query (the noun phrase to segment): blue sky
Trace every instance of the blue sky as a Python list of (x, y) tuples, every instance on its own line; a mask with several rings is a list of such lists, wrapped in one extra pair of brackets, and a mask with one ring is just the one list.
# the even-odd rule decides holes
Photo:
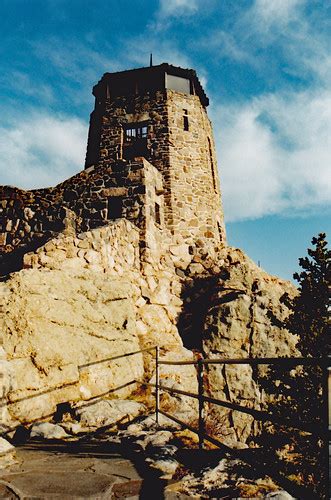
[(93, 106), (91, 90), (103, 73), (148, 65), (150, 51), (155, 64), (166, 62), (196, 69), (210, 99), (209, 115), (213, 120), (229, 243), (240, 247), (269, 272), (288, 279), (297, 268), (297, 259), (305, 254), (312, 236), (321, 231), (331, 234), (331, 174), (330, 163), (331, 141), (331, 72), (330, 37), (331, 1), (325, 0), (128, 0), (0, 0), (1, 65), (0, 84), (0, 183), (17, 185), (24, 188), (52, 185), (83, 169), (89, 116)]

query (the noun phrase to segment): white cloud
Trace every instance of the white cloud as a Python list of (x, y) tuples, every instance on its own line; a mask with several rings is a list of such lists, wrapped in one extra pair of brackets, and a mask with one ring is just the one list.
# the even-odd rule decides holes
[(238, 37), (235, 33), (228, 32), (221, 29), (216, 29), (208, 32), (208, 34), (201, 38), (193, 42), (195, 48), (199, 50), (203, 49), (205, 51), (210, 52), (213, 54), (217, 54), (218, 59), (226, 57), (230, 59), (232, 62), (236, 61), (240, 63), (247, 63), (255, 67), (257, 62), (253, 55), (248, 51), (246, 46), (241, 47), (240, 41)]
[(260, 29), (264, 29), (273, 24), (288, 24), (292, 20), (297, 17), (299, 7), (304, 4), (306, 0), (255, 0), (250, 10), (249, 14), (255, 21), (255, 23), (259, 25)]
[(54, 97), (53, 90), (51, 86), (36, 79), (31, 79), (31, 76), (26, 73), (14, 69), (10, 72), (7, 73), (5, 72), (0, 75), (0, 83), (2, 87), (6, 90), (10, 89), (13, 90), (21, 95), (38, 98), (39, 103), (41, 101), (46, 103), (50, 103), (54, 101)]
[(65, 41), (53, 36), (46, 41), (32, 42), (31, 45), (37, 57), (46, 61), (51, 67), (55, 68), (59, 75), (71, 81), (82, 85), (86, 83), (90, 83), (101, 76), (104, 71), (117, 70), (119, 66), (118, 61), (114, 62), (111, 58), (107, 57), (90, 47), (88, 43), (82, 43), (76, 40)]
[(256, 218), (269, 214), (295, 212), (305, 212), (310, 209), (323, 207), (331, 201), (330, 153), (331, 149), (331, 92), (326, 91), (320, 92), (305, 91), (298, 94), (276, 95), (267, 95), (257, 98), (246, 104), (226, 107), (216, 113), (217, 142), (219, 143), (220, 175), (222, 183), (225, 211), (228, 221), (249, 218)]
[(54, 185), (64, 180), (84, 167), (86, 145), (87, 125), (75, 118), (69, 117), (56, 117), (45, 114), (34, 114), (24, 119), (15, 120), (8, 126), (0, 127), (0, 152), (1, 164), (0, 169), (1, 183), (14, 185), (25, 188), (30, 188)]
[(80, 108), (85, 105), (91, 107), (92, 103), (91, 89), (105, 72), (122, 70), (125, 65), (125, 57), (114, 60), (107, 55), (113, 53), (110, 49), (106, 55), (92, 48), (89, 43), (86, 43), (75, 40), (62, 40), (56, 37), (52, 37), (46, 40), (31, 42), (31, 46), (37, 58), (47, 64), (49, 73), (48, 78), (53, 81), (54, 93), (57, 99)]
[(194, 13), (198, 10), (198, 0), (160, 0), (160, 6), (158, 14), (161, 17), (167, 17), (172, 16), (176, 17), (186, 15), (190, 15)]
[(166, 31), (169, 26), (175, 21), (179, 19), (182, 20), (190, 20), (192, 16), (193, 16), (199, 12), (199, 9), (202, 3), (202, 0), (159, 0), (159, 7), (155, 14), (154, 18), (148, 26), (154, 33), (158, 33)]

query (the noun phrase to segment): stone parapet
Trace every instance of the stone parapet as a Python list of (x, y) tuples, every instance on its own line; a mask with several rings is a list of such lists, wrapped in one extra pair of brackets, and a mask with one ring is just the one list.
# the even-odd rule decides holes
[[(0, 187), (0, 270), (2, 275), (21, 268), (24, 254), (34, 250), (62, 232), (70, 229), (79, 233), (109, 224), (112, 220), (123, 218), (134, 223), (141, 230), (141, 238), (139, 244), (143, 249), (146, 245), (146, 225), (148, 220), (149, 238), (153, 238), (152, 231), (161, 229), (163, 218), (163, 188), (161, 174), (143, 158), (138, 158), (132, 161), (118, 161), (97, 169), (91, 168), (82, 172), (53, 188), (27, 191), (9, 186)], [(158, 225), (153, 224), (156, 204), (158, 208)]]

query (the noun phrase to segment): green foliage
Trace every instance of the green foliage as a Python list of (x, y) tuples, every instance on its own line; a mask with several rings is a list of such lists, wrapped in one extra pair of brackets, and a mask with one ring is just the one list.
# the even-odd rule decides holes
[[(259, 442), (275, 457), (283, 456), (282, 465), (284, 473), (287, 477), (291, 475), (300, 483), (311, 488), (311, 498), (327, 498), (326, 486), (327, 480), (326, 461), (325, 456), (327, 444), (323, 432), (327, 427), (327, 414), (326, 410), (327, 396), (327, 376), (326, 365), (321, 366), (318, 362), (312, 366), (298, 366), (295, 370), (287, 371), (276, 366), (270, 367), (268, 376), (262, 380), (262, 385), (271, 398), (268, 410), (286, 421), (295, 423), (282, 426), (271, 425), (265, 426)], [(291, 311), (287, 320), (283, 326), (298, 337), (297, 347), (305, 358), (326, 358), (330, 352), (329, 328), (330, 324), (329, 314), (330, 308), (330, 271), (331, 251), (327, 249), (326, 235), (321, 233), (312, 239), (313, 249), (308, 249), (308, 257), (300, 258), (299, 261), (302, 271), (293, 275), (299, 284), (297, 296), (292, 299), (286, 294), (282, 299)], [(315, 428), (316, 434), (305, 433), (298, 429)]]
[(299, 263), (303, 270), (302, 272), (294, 274), (294, 278), (299, 282), (299, 295), (291, 301), (288, 300), (292, 313), (289, 317), (286, 326), (291, 332), (299, 336), (298, 347), (303, 356), (312, 357), (324, 357), (330, 354), (330, 342), (329, 333), (330, 321), (329, 317), (330, 307), (330, 275), (331, 251), (327, 249), (326, 233), (320, 233), (317, 238), (312, 238), (312, 243), (316, 248), (307, 250), (309, 257), (300, 258)]

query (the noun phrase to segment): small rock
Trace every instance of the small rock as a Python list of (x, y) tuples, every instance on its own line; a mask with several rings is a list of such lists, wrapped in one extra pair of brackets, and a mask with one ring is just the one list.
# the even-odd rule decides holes
[(0, 469), (7, 467), (15, 462), (15, 448), (8, 441), (3, 438), (0, 437)]
[(175, 460), (168, 457), (164, 459), (154, 460), (151, 458), (147, 458), (146, 460), (149, 464), (151, 468), (160, 470), (163, 474), (159, 478), (166, 479), (171, 479), (174, 475), (179, 465), (179, 463)]
[(73, 435), (76, 435), (84, 432), (85, 429), (82, 427), (80, 423), (76, 422), (63, 422), (62, 424), (61, 422), (61, 427), (65, 429), (65, 431), (66, 431)]
[(265, 496), (265, 499), (274, 500), (294, 500), (294, 496), (293, 498), (290, 494), (283, 490), (278, 491), (269, 493)]
[(178, 450), (177, 446), (168, 444), (167, 444), (160, 447), (156, 447), (150, 446), (150, 455), (156, 459), (166, 459), (166, 458), (175, 456)]
[(132, 424), (127, 427), (126, 431), (128, 434), (132, 434), (134, 435), (138, 434), (140, 435), (143, 429), (143, 426), (139, 424)]
[(199, 263), (192, 263), (194, 264), (190, 264), (189, 269), (191, 274), (200, 274), (204, 273), (205, 270), (203, 266)]
[(117, 423), (126, 418), (130, 421), (145, 410), (145, 406), (143, 404), (130, 400), (101, 400), (94, 404), (86, 407), (80, 408), (76, 411), (82, 425), (88, 427), (95, 427), (106, 426)]
[(45, 439), (62, 439), (70, 437), (60, 425), (54, 424), (47, 422), (39, 423), (34, 425), (31, 430), (31, 438), (35, 437), (39, 437)]
[(10, 452), (14, 451), (15, 447), (8, 442), (8, 441), (3, 438), (0, 437), (0, 455), (3, 455), (9, 452)]
[(161, 446), (161, 447), (167, 444), (173, 437), (173, 433), (169, 431), (164, 430), (151, 434), (147, 439), (148, 445), (155, 446), (153, 447)]
[[(171, 429), (176, 430), (181, 429), (180, 425), (172, 421), (166, 417), (161, 414), (159, 414), (159, 425), (163, 428)], [(155, 414), (152, 414), (140, 423), (141, 426), (145, 429), (152, 429), (159, 426), (156, 423), (156, 418)]]

